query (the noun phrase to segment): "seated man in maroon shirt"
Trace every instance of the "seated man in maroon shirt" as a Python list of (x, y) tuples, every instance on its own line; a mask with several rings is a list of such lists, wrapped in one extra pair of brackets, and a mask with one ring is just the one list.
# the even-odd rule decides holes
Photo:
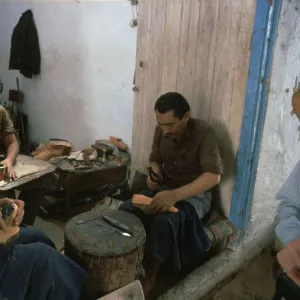
[[(202, 254), (210, 248), (210, 244), (201, 221), (211, 210), (211, 189), (219, 183), (223, 172), (223, 164), (219, 150), (218, 141), (214, 131), (208, 124), (200, 120), (191, 118), (190, 107), (185, 98), (180, 94), (173, 92), (161, 96), (156, 102), (154, 109), (158, 125), (155, 130), (152, 148), (149, 161), (152, 171), (156, 173), (161, 180), (155, 181), (149, 176), (147, 180), (148, 190), (142, 193), (153, 198), (151, 207), (155, 214), (146, 215), (139, 209), (134, 207), (130, 200), (122, 204), (120, 209), (136, 214), (142, 221), (145, 227), (147, 235), (145, 250), (145, 277), (142, 283), (146, 295), (154, 286), (157, 272), (163, 263), (172, 270), (178, 270), (199, 260)], [(178, 213), (167, 212), (170, 206), (174, 206), (178, 209)]]

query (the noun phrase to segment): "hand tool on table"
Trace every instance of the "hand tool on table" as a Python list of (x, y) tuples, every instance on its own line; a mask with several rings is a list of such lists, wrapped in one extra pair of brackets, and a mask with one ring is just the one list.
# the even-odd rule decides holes
[(120, 230), (118, 229), (112, 228), (109, 226), (107, 226), (97, 221), (94, 222), (99, 226), (112, 231), (113, 232), (115, 232), (121, 234), (122, 236), (131, 237), (131, 234), (128, 233)]

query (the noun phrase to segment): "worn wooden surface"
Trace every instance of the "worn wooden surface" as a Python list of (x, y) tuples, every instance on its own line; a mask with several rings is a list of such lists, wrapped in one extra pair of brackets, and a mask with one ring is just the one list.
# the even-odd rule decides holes
[(193, 117), (209, 121), (215, 129), (222, 142), (226, 169), (226, 173), (220, 189), (221, 199), (221, 206), (226, 216), (229, 214), (236, 158), (239, 145), (249, 61), (251, 36), (253, 27), (256, 4), (256, 0), (186, 0), (182, 1), (142, 0), (139, 4), (139, 12), (136, 84), (138, 90), (135, 95), (132, 159), (132, 169), (145, 172), (156, 122), (153, 110), (154, 104), (160, 94), (171, 91), (177, 91), (183, 94), (191, 104)]
[(44, 161), (38, 160), (29, 156), (21, 155), (19, 155), (17, 159), (19, 161), (23, 163), (24, 163), (24, 165), (28, 164), (29, 165), (41, 166), (42, 170), (33, 174), (18, 178), (11, 182), (6, 184), (6, 185), (0, 187), (0, 192), (8, 191), (9, 190), (13, 189), (17, 189), (24, 185), (34, 181), (44, 176), (53, 172), (56, 168), (56, 167)]
[[(84, 213), (79, 215), (70, 220), (66, 225), (65, 232), (65, 254), (87, 270), (88, 274), (88, 279), (86, 285), (86, 299), (95, 299), (130, 283), (134, 281), (142, 263), (144, 244), (146, 236), (144, 228), (140, 220), (134, 215), (121, 211), (113, 211), (105, 209)], [(130, 228), (134, 233), (132, 237), (124, 237), (119, 233), (110, 231), (98, 225), (98, 223), (111, 227), (100, 218), (80, 225), (75, 224), (80, 220), (87, 220), (96, 216), (100, 216), (102, 214), (108, 215), (122, 222)]]

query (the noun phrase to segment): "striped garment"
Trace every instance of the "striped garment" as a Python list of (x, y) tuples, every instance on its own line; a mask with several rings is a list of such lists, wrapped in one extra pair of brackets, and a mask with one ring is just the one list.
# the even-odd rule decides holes
[(276, 228), (276, 233), (283, 246), (297, 239), (300, 239), (300, 160), (297, 165), (287, 180), (282, 187), (277, 195), (277, 199), (281, 201), (278, 208), (279, 222)]

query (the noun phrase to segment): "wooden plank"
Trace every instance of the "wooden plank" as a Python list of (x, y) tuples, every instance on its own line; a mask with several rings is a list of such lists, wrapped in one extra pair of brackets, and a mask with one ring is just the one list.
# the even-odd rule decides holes
[(218, 126), (227, 126), (229, 118), (230, 109), (235, 67), (236, 63), (236, 57), (239, 34), (239, 27), (241, 16), (241, 7), (242, 1), (222, 0), (220, 3), (220, 11), (217, 28), (216, 56), (215, 65), (213, 85), (213, 91), (212, 108), (210, 114), (210, 121)]
[(253, 28), (256, 6), (256, 0), (244, 0), (243, 2), (241, 23), (236, 65), (235, 75), (233, 89), (229, 122), (228, 127), (230, 135), (232, 139), (232, 144), (234, 152), (237, 153), (239, 147), (241, 126), (242, 126), (243, 112), (244, 106), (245, 94), (247, 83), (251, 45), (251, 40)]
[[(139, 90), (135, 94), (134, 112), (133, 119), (132, 153), (132, 170), (139, 170), (143, 162), (142, 161), (143, 145), (141, 141), (141, 136), (143, 125), (143, 119), (142, 115), (144, 100), (146, 96), (148, 86), (146, 85), (147, 79), (147, 71), (149, 68), (146, 63), (149, 59), (149, 46), (150, 42), (151, 20), (151, 11), (152, 3), (148, 2), (142, 2), (139, 6), (139, 15), (137, 43), (136, 75), (135, 76), (136, 86)], [(144, 62), (143, 68), (140, 68), (140, 61)]]
[(153, 2), (151, 9), (151, 32), (149, 48), (149, 61), (145, 63), (149, 66), (148, 71), (147, 80), (145, 80), (147, 87), (147, 91), (142, 101), (143, 103), (143, 108), (142, 113), (140, 116), (143, 120), (143, 126), (141, 132), (141, 137), (140, 139), (143, 150), (141, 154), (142, 163), (139, 171), (145, 172), (148, 164), (148, 160), (151, 149), (154, 131), (156, 125), (156, 121), (154, 111), (154, 106), (155, 102), (161, 93), (162, 79), (163, 46), (164, 42), (165, 3), (166, 2)]
[(188, 101), (192, 106), (193, 100), (193, 96), (195, 72), (195, 66), (197, 50), (198, 34), (200, 7), (200, 2), (193, 0), (189, 0), (184, 2), (182, 14), (181, 27), (180, 39), (179, 58), (178, 68), (177, 87), (177, 91), (185, 96)]
[(224, 198), (232, 199), (232, 191), (234, 182), (235, 170), (235, 165), (240, 139), (240, 134), (243, 116), (245, 92), (246, 92), (246, 84), (248, 75), (251, 37), (253, 28), (254, 19), (256, 4), (256, 0), (243, 0), (241, 15), (241, 20), (238, 44), (235, 61), (234, 79), (231, 97), (230, 109), (227, 128), (229, 129), (227, 134), (231, 143), (227, 144), (227, 148), (225, 154), (225, 160), (230, 162), (226, 164), (226, 173), (228, 178), (223, 181), (221, 191), (221, 203), (223, 210), (227, 216), (229, 216), (231, 203)]
[(212, 102), (212, 93), (213, 73), (215, 65), (216, 40), (217, 28), (217, 23), (219, 12), (219, 0), (212, 1), (210, 0), (201, 1), (199, 20), (198, 39), (195, 67), (195, 73), (193, 97), (193, 101), (192, 105), (193, 111), (192, 113), (194, 117), (208, 121)]
[(231, 136), (228, 132), (228, 126), (230, 115), (231, 104), (234, 80), (238, 47), (243, 0), (239, 1), (223, 0), (220, 3), (220, 11), (223, 12), (219, 15), (217, 31), (218, 31), (216, 49), (219, 50), (216, 54), (215, 70), (214, 75), (212, 104), (210, 114), (210, 121), (214, 126), (222, 141), (224, 146), (225, 175), (220, 186), (221, 207), (227, 217), (229, 214), (232, 195), (232, 189), (234, 178), (234, 174), (232, 174), (232, 170), (235, 163), (235, 154), (232, 148)]
[(162, 81), (161, 76), (163, 46), (163, 42), (165, 9), (165, 2), (143, 2), (140, 6), (140, 21), (138, 35), (137, 64), (137, 79), (141, 82), (136, 84), (140, 90), (136, 95), (134, 118), (132, 165), (132, 169), (145, 172), (148, 161), (148, 157), (151, 149), (152, 139), (156, 122), (153, 110), (154, 103), (160, 94)]
[(176, 1), (172, 2), (166, 2), (166, 11), (165, 28), (163, 42), (163, 59), (162, 82), (162, 88), (161, 93), (176, 91), (177, 83), (177, 76), (179, 53), (179, 48), (180, 42), (182, 5), (182, 1)]

